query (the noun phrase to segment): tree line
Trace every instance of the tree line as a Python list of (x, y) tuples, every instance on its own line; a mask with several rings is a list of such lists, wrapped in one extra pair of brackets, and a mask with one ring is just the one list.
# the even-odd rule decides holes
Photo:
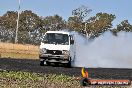
[[(22, 11), (20, 14), (18, 32), (18, 43), (25, 44), (33, 44), (38, 45), (39, 43), (40, 45), (41, 39), (46, 31), (53, 30), (60, 30), (67, 29), (70, 31), (75, 31), (79, 32), (84, 35), (87, 35), (91, 38), (95, 38), (107, 31), (111, 31), (113, 34), (113, 35), (117, 36), (118, 32), (122, 31), (131, 32), (132, 32), (132, 25), (126, 20), (123, 21), (119, 24), (118, 24), (116, 28), (113, 28), (112, 25), (113, 20), (116, 19), (116, 16), (112, 14), (104, 13), (101, 12), (92, 17), (88, 17), (88, 15), (92, 10), (84, 6), (82, 6), (78, 8), (73, 10), (72, 12), (72, 16), (68, 18), (68, 20), (67, 21), (57, 14), (53, 16), (41, 17), (29, 10)], [(0, 17), (0, 42), (9, 42), (14, 43), (15, 41), (15, 36), (17, 17), (17, 12), (13, 11), (7, 11), (6, 13), (1, 16)]]

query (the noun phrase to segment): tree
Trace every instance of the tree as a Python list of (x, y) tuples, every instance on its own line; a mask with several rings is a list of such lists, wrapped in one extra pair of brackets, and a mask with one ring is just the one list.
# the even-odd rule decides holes
[(68, 26), (67, 24), (68, 29), (71, 29), (76, 31), (80, 31), (81, 29), (82, 21), (76, 16), (72, 17), (69, 17), (68, 20)]
[(132, 25), (127, 21), (129, 20), (125, 20), (123, 21), (118, 25), (117, 26), (117, 30), (122, 31), (128, 32), (132, 32)]
[(67, 25), (68, 23), (67, 27), (70, 29), (80, 32), (82, 30), (84, 30), (84, 25), (83, 27), (84, 20), (92, 10), (93, 9), (90, 9), (87, 7), (83, 5), (82, 6), (78, 8), (73, 10), (72, 13), (73, 16), (68, 18), (68, 20)]
[(132, 32), (132, 25), (127, 21), (129, 20), (125, 20), (123, 21), (118, 25), (117, 26), (118, 33), (119, 31)]
[(65, 20), (62, 20), (64, 19), (60, 16), (56, 14), (57, 15), (52, 16), (48, 16), (43, 19), (43, 24), (44, 22), (45, 29), (50, 30), (60, 30), (65, 28), (66, 26), (66, 24)]
[(88, 34), (90, 35), (88, 36), (95, 38), (93, 37), (97, 37), (106, 31), (110, 30), (110, 29), (112, 26), (112, 21), (116, 18), (115, 15), (104, 13), (97, 13), (96, 16), (92, 17), (90, 17), (87, 21), (87, 25), (86, 26), (87, 30), (86, 28)]
[(7, 42), (8, 41), (9, 42), (13, 42), (14, 40), (16, 26), (17, 12), (11, 11), (7, 11), (4, 15), (0, 17), (0, 37), (1, 39), (0, 40), (3, 42)]
[(87, 18), (88, 14), (93, 10), (91, 9), (90, 9), (87, 7), (83, 5), (82, 6), (78, 8), (73, 10), (72, 13), (73, 16), (77, 16), (82, 22), (86, 16)]
[[(33, 44), (39, 44), (40, 42), (40, 38), (44, 32), (43, 24), (43, 20), (36, 14), (29, 10), (25, 10), (27, 11), (22, 11), (20, 14), (19, 26), (18, 31), (18, 43), (21, 43), (26, 44), (24, 43)], [(14, 42), (16, 26), (17, 14), (17, 12), (11, 11), (7, 11), (7, 13), (0, 17), (0, 40), (3, 42)]]
[(20, 17), (19, 27), (18, 34), (18, 39), (19, 41), (17, 42), (22, 43), (32, 43), (36, 44), (40, 42), (40, 39), (37, 37), (41, 37), (41, 33), (43, 29), (44, 30), (43, 26), (43, 22), (41, 18), (36, 14), (29, 10), (24, 10), (26, 11), (21, 12)]
[(121, 31), (130, 32), (132, 32), (132, 25), (127, 21), (129, 20), (126, 20), (122, 21), (119, 25), (118, 23), (117, 28), (116, 28), (112, 30), (111, 30), (113, 34), (117, 36), (117, 33)]
[(11, 11), (7, 11), (7, 13), (2, 16), (1, 19), (0, 25), (2, 26), (6, 26), (4, 27), (8, 29), (13, 29), (14, 30), (16, 26), (17, 12)]

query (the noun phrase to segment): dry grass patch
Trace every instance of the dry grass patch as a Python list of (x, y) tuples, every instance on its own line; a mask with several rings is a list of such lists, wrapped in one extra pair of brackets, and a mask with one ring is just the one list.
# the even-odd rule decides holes
[(39, 51), (39, 46), (31, 45), (16, 44), (8, 43), (0, 43), (0, 57), (3, 58), (22, 58), (20, 59), (24, 58), (25, 60), (25, 58), (30, 59), (38, 59)]

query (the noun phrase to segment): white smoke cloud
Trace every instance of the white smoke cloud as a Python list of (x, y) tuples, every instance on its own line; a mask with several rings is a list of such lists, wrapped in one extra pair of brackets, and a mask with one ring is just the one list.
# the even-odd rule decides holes
[(82, 36), (77, 33), (75, 33), (76, 49), (76, 57), (75, 61), (74, 66), (81, 67), (90, 67), (94, 68), (94, 67), (111, 68), (132, 68), (132, 33), (128, 32), (129, 33), (124, 32), (120, 32), (117, 37), (112, 35), (110, 32), (109, 32), (104, 33), (104, 34), (97, 38), (92, 41), (87, 41), (89, 40)]

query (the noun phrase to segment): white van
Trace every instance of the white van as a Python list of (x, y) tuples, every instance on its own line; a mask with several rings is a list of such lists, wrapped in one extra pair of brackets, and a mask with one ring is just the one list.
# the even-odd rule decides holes
[(40, 47), (40, 54), (39, 52), (40, 64), (42, 66), (46, 65), (44, 64), (50, 65), (50, 63), (51, 63), (60, 64), (58, 63), (66, 64), (66, 66), (71, 67), (71, 62), (74, 61), (75, 55), (75, 48), (74, 39), (73, 34), (72, 36), (69, 32), (59, 31), (47, 31), (45, 34), (43, 39), (42, 40)]

